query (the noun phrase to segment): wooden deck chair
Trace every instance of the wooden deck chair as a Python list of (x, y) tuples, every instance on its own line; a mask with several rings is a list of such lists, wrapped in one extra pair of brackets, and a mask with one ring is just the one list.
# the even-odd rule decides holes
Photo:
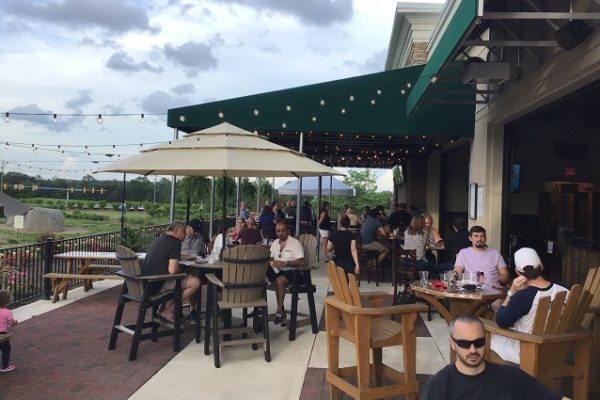
[[(573, 377), (573, 392), (575, 400), (587, 400), (589, 394), (592, 335), (588, 330), (581, 329), (581, 323), (593, 296), (579, 285), (574, 285), (567, 297), (567, 291), (556, 294), (552, 302), (549, 297), (541, 297), (535, 317), (533, 330), (531, 334), (498, 327), (494, 322), (483, 320), (486, 332), (486, 359), (497, 362), (503, 361), (498, 355), (490, 350), (491, 334), (493, 333), (514, 339), (520, 342), (520, 368), (524, 371), (538, 379), (548, 386), (556, 390), (560, 389), (560, 377)], [(568, 360), (572, 354), (572, 363)]]
[[(154, 342), (160, 337), (173, 336), (173, 351), (177, 353), (180, 349), (181, 313), (181, 281), (187, 274), (169, 274), (163, 275), (141, 276), (141, 266), (137, 254), (124, 246), (117, 246), (117, 256), (123, 269), (115, 273), (125, 279), (116, 310), (109, 343), (108, 350), (115, 350), (119, 333), (125, 333), (133, 336), (129, 356), (129, 362), (136, 359), (140, 341), (149, 339)], [(175, 300), (175, 318), (173, 324), (166, 324), (154, 318), (159, 305), (168, 300)], [(136, 324), (122, 325), (121, 322), (125, 305), (130, 302), (139, 303)], [(148, 282), (164, 281), (164, 286), (159, 293), (152, 295), (146, 289)], [(149, 308), (152, 309), (152, 320), (146, 323), (146, 313)], [(162, 325), (166, 325), (169, 329), (159, 331), (158, 328)], [(149, 327), (151, 332), (142, 332)]]
[(591, 391), (594, 393), (600, 393), (600, 267), (596, 268), (590, 268), (584, 286), (584, 290), (588, 290), (593, 296), (593, 297), (587, 312), (582, 321), (582, 328), (592, 330), (593, 336), (592, 354), (595, 355), (592, 359), (591, 370)]
[[(418, 313), (427, 310), (426, 306), (418, 304), (383, 307), (383, 300), (388, 293), (380, 292), (360, 294), (354, 274), (347, 277), (343, 269), (335, 266), (334, 262), (328, 262), (327, 271), (335, 296), (325, 297), (325, 310), (328, 357), (328, 367), (326, 378), (330, 385), (330, 399), (339, 399), (342, 391), (355, 399), (377, 399), (403, 395), (406, 399), (415, 400), (418, 394), (418, 384), (416, 378), (416, 323)], [(382, 348), (397, 345), (403, 346), (403, 358), (404, 372), (402, 373), (382, 363)], [(354, 344), (356, 348), (356, 366), (339, 368), (339, 342), (341, 337)], [(393, 380), (393, 384), (383, 385), (383, 376)], [(390, 320), (389, 315), (400, 315), (400, 322)], [(369, 307), (362, 307), (362, 299), (369, 299)], [(372, 352), (373, 365), (369, 363), (369, 351)], [(356, 383), (352, 383), (348, 378), (354, 378)], [(343, 321), (340, 321), (340, 313)]]
[[(252, 345), (255, 349), (257, 344), (262, 344), (266, 362), (271, 362), (268, 323), (268, 318), (263, 318), (263, 337), (257, 337), (253, 328), (245, 327), (234, 328), (226, 327), (220, 330), (219, 319), (223, 312), (235, 309), (253, 307), (262, 311), (262, 315), (268, 315), (267, 301), (264, 296), (265, 278), (270, 258), (270, 253), (268, 248), (258, 245), (241, 245), (227, 249), (223, 253), (223, 269), (222, 280), (212, 273), (206, 275), (209, 285), (210, 310), (206, 311), (212, 313), (212, 320), (207, 318), (205, 329), (205, 350), (208, 349), (211, 331), (213, 340), (214, 366), (220, 368), (220, 353), (221, 347), (237, 345)], [(229, 336), (240, 333), (244, 338), (225, 341), (220, 339), (225, 335)], [(221, 300), (218, 299), (217, 289), (221, 289)]]

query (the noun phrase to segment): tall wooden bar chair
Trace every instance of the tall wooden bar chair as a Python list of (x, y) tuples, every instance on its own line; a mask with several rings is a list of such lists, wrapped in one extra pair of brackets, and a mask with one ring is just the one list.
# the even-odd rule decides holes
[(596, 268), (590, 268), (584, 284), (584, 290), (588, 290), (593, 296), (593, 297), (587, 312), (582, 321), (582, 328), (591, 330), (593, 334), (593, 339), (592, 354), (596, 355), (596, 357), (592, 357), (592, 361), (591, 368), (592, 368), (591, 389), (592, 393), (600, 393), (600, 267)]
[(531, 334), (498, 327), (494, 322), (483, 320), (486, 333), (486, 359), (496, 362), (505, 363), (497, 354), (490, 350), (491, 334), (496, 334), (520, 341), (520, 368), (549, 387), (558, 390), (560, 386), (560, 377), (573, 377), (573, 392), (575, 400), (587, 400), (589, 395), (591, 351), (592, 347), (592, 333), (581, 328), (582, 320), (588, 309), (592, 296), (579, 285), (574, 285), (567, 296), (567, 292), (559, 292), (551, 302), (550, 297), (542, 297), (539, 302), (534, 321), (534, 326)]
[[(398, 304), (398, 288), (401, 283), (405, 290), (410, 290), (411, 283), (419, 279), (417, 266), (416, 263), (416, 250), (407, 250), (400, 248), (394, 248), (392, 252), (394, 273), (392, 274), (394, 290), (393, 305)], [(427, 307), (427, 313), (428, 321), (432, 321), (432, 310), (431, 306), (427, 301), (420, 297), (415, 297), (415, 300), (424, 303)]]
[[(410, 400), (416, 400), (418, 395), (418, 384), (416, 378), (416, 321), (419, 313), (426, 310), (425, 305), (400, 305), (389, 307), (383, 307), (383, 300), (388, 294), (384, 292), (360, 293), (354, 275), (347, 275), (343, 270), (330, 261), (327, 265), (327, 273), (335, 295), (325, 298), (325, 312), (327, 337), (328, 367), (326, 378), (330, 385), (330, 400), (340, 399), (341, 391), (356, 399), (378, 399), (403, 395)], [(398, 371), (384, 364), (382, 359), (383, 347), (403, 345), (403, 357), (404, 373)], [(355, 345), (356, 353), (356, 366), (339, 368), (339, 355), (340, 337)], [(389, 319), (389, 315), (400, 315), (400, 322)], [(383, 377), (389, 378), (394, 384), (383, 385)], [(369, 301), (369, 307), (363, 307), (362, 300)], [(373, 363), (368, 362), (371, 351)], [(352, 383), (348, 378), (355, 378), (356, 384)]]
[(362, 241), (360, 231), (357, 235), (357, 248), (359, 260), (360, 269), (359, 282), (358, 281), (360, 287), (360, 280), (363, 273), (366, 271), (367, 283), (370, 283), (371, 279), (371, 274), (374, 274), (375, 278), (376, 285), (378, 288), (379, 284), (381, 267), (379, 261), (379, 253), (375, 250), (367, 250), (362, 247)]
[[(173, 336), (173, 351), (177, 353), (180, 349), (181, 315), (181, 280), (186, 277), (185, 273), (145, 276), (141, 276), (141, 266), (137, 254), (124, 246), (117, 246), (117, 254), (122, 270), (115, 273), (125, 279), (118, 303), (109, 342), (108, 350), (115, 350), (119, 333), (125, 333), (132, 336), (132, 342), (129, 355), (129, 362), (136, 359), (140, 341), (146, 340), (157, 341), (159, 337)], [(175, 316), (173, 324), (166, 323), (154, 318), (159, 305), (168, 300), (175, 300)], [(125, 305), (130, 302), (138, 303), (138, 311), (136, 324), (123, 325), (121, 322)], [(159, 293), (151, 295), (147, 289), (149, 282), (164, 282), (163, 287)], [(146, 314), (148, 309), (152, 310), (152, 320), (146, 322)], [(169, 329), (158, 331), (160, 326), (166, 326)], [(142, 332), (149, 328), (150, 332)]]
[[(234, 328), (228, 327), (220, 328), (219, 321), (224, 312), (229, 312), (234, 309), (240, 309), (252, 307), (261, 310), (264, 316), (268, 315), (268, 306), (264, 294), (266, 283), (265, 278), (270, 258), (270, 253), (268, 248), (258, 245), (242, 245), (227, 249), (223, 253), (223, 271), (222, 280), (212, 273), (205, 275), (209, 282), (210, 297), (211, 303), (208, 312), (212, 312), (212, 319), (208, 319), (205, 328), (205, 349), (207, 349), (210, 342), (210, 333), (212, 332), (214, 363), (216, 368), (220, 368), (220, 357), (221, 347), (240, 345), (252, 345), (254, 350), (258, 344), (262, 344), (266, 362), (271, 362), (268, 322), (268, 318), (263, 318), (262, 337), (256, 336), (253, 328), (244, 326)], [(237, 339), (225, 341), (221, 340), (224, 335), (237, 335), (242, 335), (242, 339)], [(222, 292), (219, 300), (218, 289)]]

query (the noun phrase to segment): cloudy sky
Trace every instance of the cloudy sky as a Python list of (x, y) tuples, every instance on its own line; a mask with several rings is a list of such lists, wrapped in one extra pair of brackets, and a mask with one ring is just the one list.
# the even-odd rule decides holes
[[(202, 103), (381, 71), (384, 64), (396, 7), (395, 0), (1, 0), (0, 5), (0, 113), (0, 160), (6, 161), (4, 169), (47, 177), (58, 176), (78, 178), (102, 163), (139, 151), (141, 142), (145, 147), (172, 139), (173, 131), (166, 127), (166, 111), (173, 107)], [(380, 172), (379, 189), (391, 189), (391, 175)], [(55, 122), (52, 115), (20, 116), (18, 114), (58, 114)], [(102, 123), (97, 122), (97, 114), (103, 114)], [(10, 123), (2, 122), (8, 112)], [(92, 115), (84, 118), (67, 115)], [(111, 178), (103, 174), (97, 178)]]

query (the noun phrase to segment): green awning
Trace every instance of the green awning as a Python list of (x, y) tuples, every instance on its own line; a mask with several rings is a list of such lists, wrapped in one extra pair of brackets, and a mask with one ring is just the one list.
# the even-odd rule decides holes
[(301, 132), (319, 134), (350, 134), (363, 135), (455, 137), (473, 135), (474, 105), (429, 105), (414, 116), (406, 117), (407, 100), (417, 80), (424, 72), (423, 66), (416, 66), (327, 82), (197, 105), (168, 109), (168, 126), (188, 133), (200, 130), (226, 121), (247, 130), (262, 132)]
[[(451, 61), (451, 57), (462, 40), (469, 33), (469, 29), (476, 20), (479, 0), (462, 0), (448, 24), (439, 42), (430, 56), (428, 62), (416, 82), (414, 89), (410, 94), (407, 100), (407, 106), (406, 111), (408, 116), (412, 116), (413, 112), (417, 110), (417, 105), (422, 104), (422, 99), (432, 87), (432, 78), (437, 76), (448, 61)], [(450, 83), (438, 82), (434, 85), (438, 91), (442, 93), (451, 93), (454, 91), (448, 86), (457, 85), (457, 82)], [(467, 102), (468, 98), (451, 99), (459, 102), (462, 101)], [(461, 91), (459, 83), (458, 88), (457, 92)]]
[(410, 117), (406, 117), (406, 101), (416, 81), (423, 71), (423, 65), (305, 86), (168, 110), (168, 126), (188, 133), (198, 131), (227, 121), (248, 131), (256, 131), (273, 142), (291, 149), (299, 150), (299, 133), (304, 133), (302, 152), (317, 162), (336, 167), (379, 168), (389, 168), (403, 163), (408, 158), (423, 157), (459, 137), (473, 137), (474, 125), (474, 104), (423, 104)]

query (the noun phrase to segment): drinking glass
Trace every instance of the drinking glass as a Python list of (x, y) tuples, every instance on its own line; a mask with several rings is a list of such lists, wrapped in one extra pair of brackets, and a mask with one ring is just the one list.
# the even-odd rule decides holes
[(425, 287), (427, 286), (428, 278), (428, 271), (419, 271), (420, 285), (421, 287)]
[(477, 273), (475, 272), (467, 271), (463, 273), (463, 279), (466, 285), (467, 284), (476, 284), (477, 282)]
[(484, 272), (478, 271), (477, 274), (477, 283), (476, 283), (478, 292), (479, 291), (482, 291), (485, 281), (485, 277)]

